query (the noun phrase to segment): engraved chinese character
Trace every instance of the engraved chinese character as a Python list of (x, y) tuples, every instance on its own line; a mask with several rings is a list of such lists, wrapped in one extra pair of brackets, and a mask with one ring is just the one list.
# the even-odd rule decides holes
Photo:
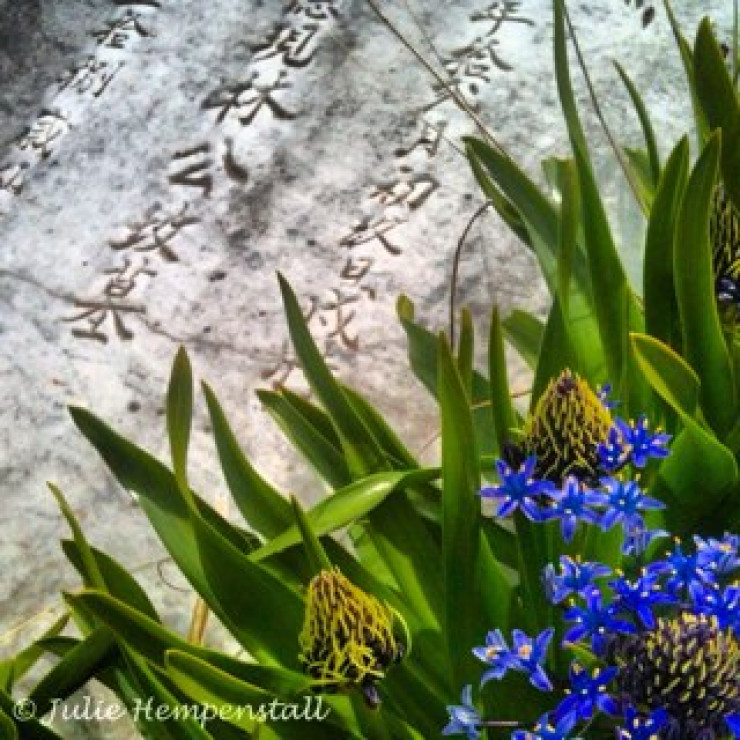
[(98, 341), (104, 344), (108, 342), (108, 337), (104, 330), (104, 323), (110, 318), (117, 336), (124, 341), (130, 341), (134, 336), (133, 332), (125, 326), (123, 319), (123, 313), (145, 313), (144, 308), (110, 300), (78, 300), (74, 302), (76, 307), (82, 309), (80, 313), (73, 317), (61, 319), (67, 323), (86, 322), (88, 328), (72, 328), (72, 334), (77, 338)]
[(406, 220), (395, 216), (385, 215), (375, 219), (364, 218), (353, 226), (350, 233), (341, 238), (339, 244), (343, 247), (352, 248), (361, 244), (367, 244), (377, 239), (389, 254), (396, 256), (401, 254), (401, 249), (388, 240), (387, 234)]
[(292, 67), (306, 67), (312, 60), (316, 50), (313, 42), (320, 27), (317, 23), (306, 23), (299, 27), (294, 27), (283, 25), (278, 25), (272, 35), (268, 38), (267, 43), (254, 47), (255, 54), (252, 61), (257, 62), (276, 57), (280, 57), (284, 65)]
[(22, 190), (24, 184), (25, 174), (29, 167), (29, 163), (23, 162), (24, 163), (6, 165), (0, 169), (0, 189), (15, 195), (19, 194)]
[(153, 36), (154, 33), (146, 29), (140, 22), (141, 15), (130, 9), (120, 18), (105, 22), (108, 28), (90, 33), (96, 39), (99, 46), (118, 49), (123, 49), (129, 41), (137, 36), (141, 38)]
[(373, 265), (373, 260), (370, 258), (354, 258), (350, 257), (346, 262), (340, 273), (340, 278), (345, 281), (349, 282), (353, 285), (357, 285), (365, 276)]
[(185, 227), (199, 222), (199, 218), (187, 215), (188, 204), (185, 204), (178, 214), (170, 216), (156, 212), (142, 222), (134, 223), (127, 228), (128, 234), (122, 239), (109, 239), (109, 246), (116, 251), (131, 249), (138, 252), (148, 252), (157, 251), (161, 257), (167, 261), (178, 261), (178, 256), (169, 244), (181, 231)]
[(172, 157), (173, 165), (182, 168), (168, 176), (169, 183), (200, 188), (204, 197), (209, 198), (213, 185), (213, 177), (210, 171), (213, 161), (209, 156), (211, 148), (209, 143), (205, 142), (190, 148), (176, 151)]
[[(491, 64), (504, 71), (510, 71), (512, 67), (498, 56), (495, 49), (500, 41), (490, 33), (475, 39), (470, 45), (458, 49), (452, 52), (453, 60), (462, 59), (467, 65), (464, 73), (475, 77), (477, 72), (482, 73), (491, 71)], [(451, 62), (452, 68), (456, 62)]]
[(332, 0), (292, 0), (287, 9), (287, 14), (292, 14), (303, 15), (313, 20), (329, 20), (339, 17), (339, 12), (336, 3)]
[[(387, 184), (375, 186), (370, 196), (383, 206), (405, 205), (413, 210), (421, 206), (427, 199), (439, 186), (438, 180), (428, 174), (419, 174)], [(410, 168), (402, 166), (401, 171), (406, 175), (410, 172)]]
[(515, 0), (494, 0), (485, 10), (474, 12), (471, 16), (471, 21), (493, 21), (494, 25), (491, 30), (491, 33), (496, 33), (500, 29), (502, 25), (508, 22), (517, 22), (529, 25), (534, 25), (533, 21), (525, 17), (516, 15), (522, 2)]
[[(330, 291), (332, 297), (320, 305), (321, 313), (319, 317), (320, 324), (325, 327), (331, 320), (332, 326), (327, 336), (328, 339), (333, 339), (349, 350), (356, 352), (359, 348), (359, 338), (356, 334), (352, 336), (349, 331), (351, 323), (354, 319), (356, 314), (355, 310), (346, 310), (347, 306), (359, 301), (359, 295), (344, 295), (339, 289), (333, 288)], [(330, 319), (325, 315), (330, 313)]]
[(423, 128), (420, 137), (410, 147), (397, 149), (394, 153), (396, 157), (406, 157), (416, 149), (420, 147), (424, 149), (430, 157), (435, 156), (447, 124), (446, 122), (441, 122), (435, 126), (423, 120)]
[(216, 119), (217, 123), (221, 123), (232, 110), (241, 124), (246, 126), (252, 123), (261, 109), (266, 106), (272, 113), (275, 118), (283, 120), (292, 120), (297, 116), (283, 107), (273, 96), (274, 91), (289, 89), (291, 85), (285, 79), (288, 73), (284, 69), (279, 72), (277, 79), (268, 84), (262, 84), (255, 82), (259, 76), (259, 72), (254, 72), (248, 81), (226, 86), (218, 89), (211, 93), (202, 104), (203, 109), (220, 109)]
[(65, 117), (58, 113), (44, 111), (40, 116), (31, 126), (28, 132), (15, 143), (19, 149), (32, 151), (42, 159), (47, 157), (53, 152), (55, 143), (69, 130), (69, 123)]
[(95, 97), (100, 97), (123, 65), (123, 61), (111, 68), (106, 61), (96, 59), (94, 56), (90, 56), (86, 63), (63, 74), (58, 81), (60, 91), (70, 89), (82, 94), (89, 92)]
[(103, 293), (106, 297), (117, 299), (126, 298), (136, 286), (136, 280), (141, 274), (151, 277), (155, 276), (156, 272), (148, 267), (148, 259), (144, 258), (143, 265), (132, 266), (132, 261), (128, 258), (124, 258), (124, 263), (122, 266), (105, 270), (104, 274), (112, 276), (106, 284)]

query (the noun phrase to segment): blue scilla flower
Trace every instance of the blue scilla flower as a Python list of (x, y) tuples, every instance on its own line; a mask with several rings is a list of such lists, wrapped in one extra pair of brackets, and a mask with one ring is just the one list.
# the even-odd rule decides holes
[(699, 599), (695, 605), (695, 612), (715, 617), (721, 629), (731, 628), (736, 635), (740, 635), (740, 586), (731, 586), (721, 589), (716, 586), (709, 586), (704, 588)]
[(606, 489), (608, 497), (606, 505), (607, 509), (604, 513), (600, 522), (603, 529), (609, 529), (617, 523), (621, 523), (625, 532), (645, 525), (640, 512), (648, 510), (659, 510), (665, 508), (665, 504), (657, 499), (645, 495), (637, 483), (631, 480), (623, 481), (610, 477), (605, 477), (601, 479), (602, 486)]
[(593, 651), (600, 656), (605, 655), (611, 641), (619, 634), (631, 634), (637, 631), (633, 624), (623, 619), (616, 617), (614, 608), (612, 604), (604, 604), (600, 590), (595, 585), (586, 590), (585, 597), (586, 602), (585, 606), (573, 606), (568, 609), (564, 616), (567, 621), (575, 624), (564, 635), (564, 642), (574, 643), (585, 638), (590, 638)]
[(597, 448), (600, 468), (607, 472), (615, 472), (622, 468), (628, 462), (629, 456), (629, 452), (617, 427), (612, 425), (608, 433), (606, 442), (600, 443)]
[(700, 564), (700, 557), (696, 554), (685, 554), (681, 548), (680, 543), (676, 542), (673, 552), (663, 559), (653, 562), (647, 566), (647, 571), (652, 574), (667, 574), (668, 577), (664, 584), (665, 590), (680, 599), (690, 597), (694, 602), (701, 601), (704, 587), (715, 583), (716, 579), (712, 567)]
[(481, 680), (481, 686), (492, 679), (500, 680), (507, 672), (515, 666), (516, 656), (509, 647), (500, 630), (496, 629), (488, 632), (485, 646), (473, 648), (472, 652), (479, 659), (491, 667), (483, 673)]
[(740, 567), (740, 536), (726, 533), (722, 539), (709, 538), (705, 540), (698, 536), (694, 536), (699, 565), (712, 567), (717, 575), (728, 575)]
[(548, 564), (544, 570), (543, 579), (547, 596), (550, 602), (554, 604), (561, 602), (573, 594), (584, 595), (586, 588), (594, 584), (595, 579), (607, 576), (612, 572), (610, 568), (600, 563), (582, 562), (575, 560), (569, 556), (565, 555), (560, 557), (560, 573), (556, 572), (553, 564)]
[[(512, 740), (568, 740), (569, 734), (575, 726), (577, 721), (577, 717), (574, 713), (567, 715), (554, 725), (552, 723), (550, 719), (550, 713), (546, 713), (540, 717), (532, 731), (523, 731), (519, 730), (512, 733)], [(572, 740), (581, 740), (578, 738), (572, 738)]]
[(481, 497), (492, 498), (499, 500), (497, 516), (504, 517), (509, 516), (519, 507), (527, 518), (533, 521), (542, 521), (541, 510), (538, 503), (542, 496), (551, 495), (558, 490), (551, 482), (544, 480), (539, 480), (533, 477), (537, 461), (535, 456), (529, 456), (515, 472), (504, 460), (497, 460), (496, 469), (501, 482), (499, 486), (483, 488), (480, 492)]
[(533, 686), (542, 691), (552, 691), (552, 684), (543, 667), (549, 645), (554, 633), (554, 629), (547, 629), (534, 638), (529, 637), (521, 631), (514, 629), (512, 635), (512, 642), (513, 646), (512, 653), (515, 659), (513, 667), (517, 670), (528, 674), (530, 682)]
[(666, 726), (668, 720), (668, 716), (664, 708), (660, 708), (656, 709), (647, 717), (640, 713), (633, 706), (628, 706), (624, 713), (624, 722), (622, 727), (618, 728), (617, 733), (617, 740), (656, 740), (659, 736), (659, 731)]
[(638, 617), (643, 626), (648, 629), (653, 629), (655, 625), (655, 618), (653, 612), (655, 605), (676, 604), (676, 598), (670, 594), (662, 592), (658, 574), (643, 573), (637, 580), (633, 582), (620, 577), (608, 584), (614, 589), (614, 598), (612, 602), (612, 608), (618, 613), (626, 613)]
[(558, 706), (555, 712), (556, 718), (574, 717), (578, 720), (590, 720), (598, 710), (611, 715), (617, 715), (620, 707), (607, 690), (617, 675), (617, 668), (612, 666), (601, 668), (597, 667), (590, 672), (578, 663), (574, 661), (571, 666), (569, 674), (570, 684), (570, 693)]
[(636, 422), (628, 423), (621, 419), (615, 418), (614, 423), (622, 438), (622, 442), (625, 448), (629, 453), (632, 464), (639, 468), (645, 467), (649, 457), (662, 458), (668, 456), (669, 451), (665, 446), (670, 440), (670, 435), (659, 433), (654, 434), (649, 430), (646, 417), (642, 414)]
[(447, 706), (447, 710), (450, 717), (450, 721), (442, 730), (442, 735), (466, 734), (469, 740), (476, 740), (479, 736), (482, 725), (482, 721), (479, 713), (472, 704), (472, 685), (467, 685), (463, 688), (461, 699), (462, 705), (451, 705)]
[(602, 493), (595, 491), (580, 483), (576, 476), (567, 476), (562, 489), (551, 494), (554, 502), (543, 514), (544, 520), (560, 519), (562, 537), (567, 542), (571, 542), (580, 520), (594, 525), (600, 522), (600, 514), (591, 507), (606, 505), (607, 497)]
[(620, 401), (616, 400), (610, 400), (609, 397), (613, 389), (611, 383), (605, 383), (597, 388), (597, 396), (606, 410), (610, 410), (620, 405)]
[(732, 738), (740, 738), (740, 713), (735, 714), (730, 714), (725, 717), (726, 723), (728, 729), (732, 734)]

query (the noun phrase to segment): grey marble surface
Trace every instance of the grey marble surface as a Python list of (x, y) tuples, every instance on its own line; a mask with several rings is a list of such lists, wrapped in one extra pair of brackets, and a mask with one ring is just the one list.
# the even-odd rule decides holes
[[(428, 326), (445, 326), (453, 252), (468, 221), (483, 201), (460, 149), (460, 139), (475, 127), (360, 0), (122, 2), (68, 0), (0, 5), (0, 144), (0, 363), (4, 391), (0, 399), (0, 655), (33, 637), (54, 612), (58, 590), (78, 586), (57, 545), (66, 531), (45, 483), (54, 480), (65, 492), (91, 541), (138, 573), (170, 624), (184, 631), (193, 599), (171, 568), (158, 562), (164, 555), (130, 495), (119, 487), (72, 424), (65, 406), (85, 405), (154, 453), (167, 456), (162, 401), (176, 346), (188, 348), (197, 378), (208, 380), (218, 393), (248, 454), (275, 483), (310, 503), (323, 487), (282, 439), (255, 399), (254, 390), (281, 382), (299, 391), (305, 386), (288, 350), (275, 273), (282, 270), (300, 295), (321, 348), (342, 378), (367, 393), (413, 447), (434, 458), (435, 407), (407, 371), (404, 336), (395, 318), (395, 297), (407, 293)], [(552, 69), (550, 1), (542, 0), (395, 1), (380, 3), (390, 19), (441, 74), (447, 73), (499, 141), (539, 179), (539, 159), (567, 151)], [(610, 60), (620, 59), (643, 93), (665, 147), (690, 127), (690, 110), (679, 61), (661, 3), (645, 28), (643, 8), (618, 0), (568, 3), (607, 118), (623, 144), (638, 142), (638, 127)], [(533, 260), (492, 214), (474, 225), (461, 262), (460, 301), (471, 306), (481, 335), (492, 303), (543, 312), (548, 301)], [(597, 167), (633, 278), (639, 280), (640, 219), (593, 117), (580, 75), (575, 73), (578, 99), (597, 144)], [(215, 503), (225, 496), (203, 402), (197, 404), (190, 468), (193, 485)], [(732, 3), (675, 1), (674, 6), (689, 35), (704, 12), (729, 29)], [(514, 384), (526, 389), (524, 366), (512, 356)], [(86, 727), (89, 737), (114, 737), (114, 727)]]

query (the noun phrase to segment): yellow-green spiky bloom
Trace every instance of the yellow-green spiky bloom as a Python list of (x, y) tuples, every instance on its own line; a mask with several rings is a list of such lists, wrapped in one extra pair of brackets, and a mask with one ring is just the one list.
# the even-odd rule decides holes
[(605, 405), (584, 379), (566, 369), (556, 378), (552, 379), (525, 423), (522, 450), (526, 456), (537, 455), (535, 477), (549, 480), (560, 486), (567, 475), (573, 475), (584, 481), (598, 479), (599, 460), (598, 445), (607, 443), (609, 432), (612, 426), (612, 417)]
[(333, 690), (356, 687), (361, 689), (370, 704), (377, 704), (379, 700), (373, 684), (383, 677), (388, 666), (400, 659), (404, 651), (404, 645), (394, 636), (393, 628), (395, 611), (353, 584), (337, 568), (320, 572), (309, 584), (304, 625), (299, 638), (301, 649), (300, 657), (307, 673), (317, 680), (319, 690)]
[(650, 710), (664, 708), (671, 718), (668, 736), (682, 740), (690, 738), (718, 738), (726, 736), (725, 717), (740, 710), (740, 645), (731, 628), (721, 629), (715, 616), (684, 613), (675, 618), (659, 620), (655, 629), (639, 635), (626, 637), (617, 652), (619, 662), (623, 663), (619, 675), (620, 686), (625, 696), (635, 706)]

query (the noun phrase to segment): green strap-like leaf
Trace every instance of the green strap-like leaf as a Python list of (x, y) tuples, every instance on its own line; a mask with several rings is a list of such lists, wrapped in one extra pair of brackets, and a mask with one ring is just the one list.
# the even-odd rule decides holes
[(300, 361), (302, 369), (312, 389), (326, 409), (335, 425), (343, 446), (350, 469), (355, 476), (388, 469), (388, 465), (378, 443), (354, 410), (331, 373), (309, 332), (299, 304), (293, 291), (283, 276), (278, 275), (289, 330), (296, 354)]
[(653, 389), (678, 413), (683, 417), (693, 418), (697, 412), (700, 387), (699, 379), (691, 367), (676, 353), (669, 347), (653, 337), (639, 334), (631, 334), (631, 343), (639, 366)]
[(439, 395), (442, 429), (442, 463), (443, 485), (442, 508), (443, 559), (445, 594), (445, 612), (444, 631), (447, 641), (452, 681), (453, 685), (464, 685), (471, 667), (471, 648), (477, 636), (479, 595), (474, 586), (480, 548), (480, 533), (479, 529), (480, 505), (476, 495), (481, 484), (474, 431), (467, 396), (446, 340), (442, 336), (439, 341)]
[[(385, 500), (394, 491), (417, 484), (427, 483), (439, 477), (439, 469), (423, 469), (407, 472), (398, 472), (378, 473), (358, 480), (328, 497), (323, 498), (307, 512), (306, 518), (315, 534), (320, 537), (331, 533), (365, 517)], [(261, 547), (251, 553), (250, 557), (253, 561), (258, 562), (301, 542), (301, 531), (295, 523)]]
[(36, 685), (30, 695), (30, 699), (35, 703), (39, 718), (51, 710), (54, 700), (66, 698), (84, 685), (106, 666), (110, 665), (117, 654), (116, 642), (112, 633), (107, 627), (99, 627), (65, 655)]
[(526, 362), (530, 369), (535, 370), (538, 362), (540, 347), (544, 338), (545, 327), (542, 321), (533, 315), (516, 308), (502, 323), (506, 337)]
[(193, 386), (192, 371), (189, 359), (184, 348), (180, 346), (174, 361), (167, 393), (166, 409), (167, 413), (167, 426), (174, 473), (179, 487), (188, 504), (193, 504), (187, 477), (187, 458), (191, 428), (193, 401)]
[(722, 52), (713, 34), (709, 18), (704, 18), (698, 29), (694, 51), (694, 69), (697, 93), (711, 130), (722, 129), (722, 144), (721, 161), (724, 184), (736, 207), (740, 208), (740, 103)]
[(239, 444), (214, 393), (205, 382), (202, 386), (208, 407), (214, 436), (222, 470), (233, 499), (243, 517), (255, 530), (268, 537), (272, 536), (284, 530), (292, 521), (292, 513), (288, 501), (257, 472), (243, 453)]
[(680, 206), (688, 178), (689, 158), (689, 142), (684, 136), (671, 153), (659, 183), (649, 218), (646, 237), (644, 265), (644, 286), (643, 290), (646, 332), (677, 349), (680, 345), (680, 337), (676, 336), (679, 326), (679, 321), (674, 284), (673, 264), (674, 242)]
[(683, 334), (684, 355), (699, 377), (701, 385), (700, 395), (704, 415), (720, 437), (727, 433), (737, 418), (734, 380), (728, 351), (723, 334), (716, 304), (711, 248), (709, 242), (709, 218), (716, 181), (720, 143), (719, 134), (715, 134), (705, 148), (695, 166), (686, 189), (680, 212), (674, 256), (675, 285)]
[(327, 481), (332, 488), (338, 488), (347, 485), (352, 479), (348, 465), (342, 450), (335, 447), (289, 400), (280, 393), (264, 390), (258, 390), (257, 395), (263, 406), (271, 415), (297, 450), (302, 453), (310, 464), (322, 478)]
[(509, 387), (502, 327), (499, 318), (498, 308), (494, 307), (492, 311), (490, 327), (488, 352), (489, 380), (491, 390), (490, 403), (492, 419), (496, 437), (497, 451), (502, 451), (509, 440), (511, 431), (516, 425), (516, 418), (511, 399)]
[(616, 69), (629, 94), (640, 122), (647, 151), (653, 188), (657, 187), (661, 174), (661, 165), (655, 133), (646, 107), (636, 87), (621, 65), (615, 61)]
[(307, 517), (299, 502), (295, 497), (291, 497), (291, 502), (294, 510), (296, 522), (301, 535), (309, 566), (312, 577), (324, 570), (331, 570), (332, 564), (327, 555), (317, 536), (313, 530)]
[[(15, 722), (16, 737), (20, 740), (63, 740), (60, 736), (42, 723), (35, 717), (28, 717), (28, 719)], [(14, 716), (14, 709), (16, 705), (16, 701), (6, 692), (0, 689), (0, 711), (9, 718)], [(18, 704), (27, 710), (31, 707), (22, 700)], [(14, 737), (11, 732), (10, 738)]]

